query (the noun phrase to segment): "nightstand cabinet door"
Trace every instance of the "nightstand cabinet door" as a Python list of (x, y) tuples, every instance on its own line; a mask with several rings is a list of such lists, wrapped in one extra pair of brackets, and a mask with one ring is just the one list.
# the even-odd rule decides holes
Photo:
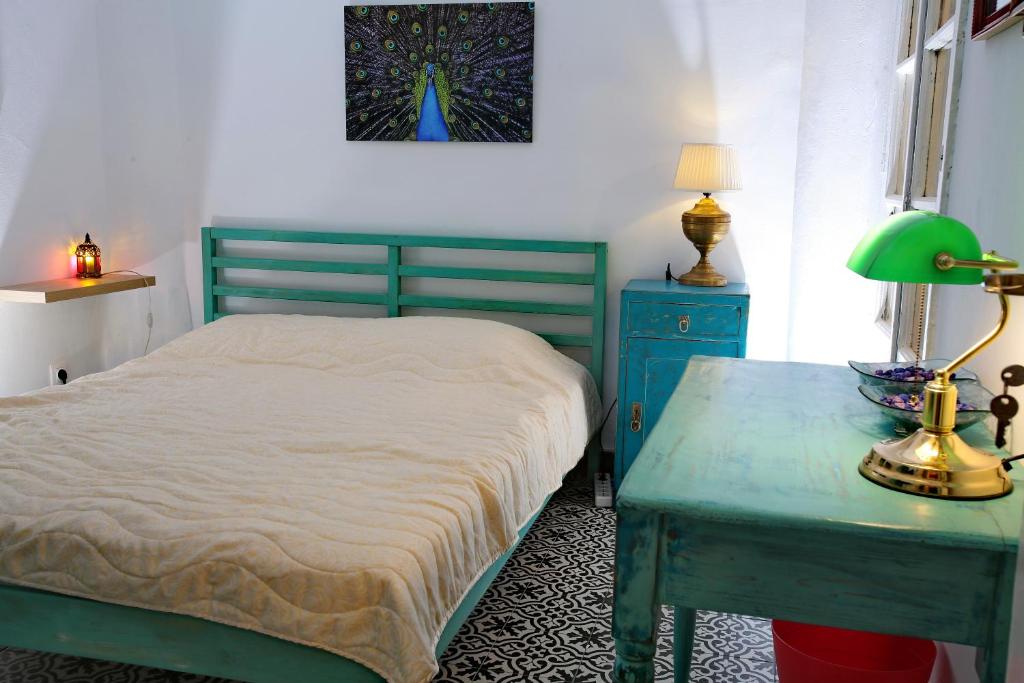
[(667, 401), (681, 379), (689, 358), (694, 355), (740, 357), (739, 342), (697, 341), (683, 341), (637, 338), (627, 340), (626, 404), (629, 415), (622, 441), (624, 448), (621, 468), (623, 473), (627, 470), (657, 421)]
[(724, 288), (707, 288), (685, 287), (672, 282), (650, 281), (632, 281), (622, 293), (620, 323), (619, 373), (617, 443), (615, 459), (615, 486), (619, 485), (660, 416), (666, 403), (681, 379), (690, 357), (697, 355), (732, 357), (744, 357), (749, 296), (744, 284), (731, 284)]

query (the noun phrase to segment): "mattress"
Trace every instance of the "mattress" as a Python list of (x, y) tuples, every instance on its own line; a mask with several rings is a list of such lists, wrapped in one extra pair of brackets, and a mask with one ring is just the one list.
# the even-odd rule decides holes
[(59, 387), (0, 400), (0, 582), (212, 620), (328, 650), (361, 663), (391, 681), (427, 681), (438, 670), (433, 650), (447, 620), (481, 573), (515, 542), (517, 533), (580, 458), (600, 412), (597, 391), (588, 371), (531, 333), (496, 322), (454, 318), (349, 319), (308, 316), (244, 315), (227, 317), (181, 337), (148, 356)]

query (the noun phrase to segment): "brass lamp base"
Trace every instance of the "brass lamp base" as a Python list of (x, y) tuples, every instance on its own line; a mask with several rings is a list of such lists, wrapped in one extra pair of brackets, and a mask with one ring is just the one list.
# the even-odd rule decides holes
[(683, 213), (681, 220), (684, 234), (694, 245), (700, 255), (698, 263), (688, 272), (676, 278), (679, 283), (687, 285), (721, 287), (727, 284), (726, 277), (717, 272), (709, 260), (709, 254), (726, 235), (730, 227), (731, 217), (729, 213), (721, 209), (715, 200), (710, 197), (710, 193), (705, 193), (704, 197), (698, 201), (692, 209)]
[(725, 286), (728, 282), (726, 277), (717, 272), (708, 259), (706, 254), (702, 254), (701, 258), (690, 271), (675, 278), (680, 284), (696, 286), (705, 286), (718, 287)]
[(933, 433), (921, 428), (906, 438), (876, 443), (859, 465), (859, 472), (870, 481), (891, 489), (928, 497), (954, 499), (986, 499), (1004, 496), (1012, 491), (1013, 485), (999, 457), (971, 446), (953, 432), (946, 434)]

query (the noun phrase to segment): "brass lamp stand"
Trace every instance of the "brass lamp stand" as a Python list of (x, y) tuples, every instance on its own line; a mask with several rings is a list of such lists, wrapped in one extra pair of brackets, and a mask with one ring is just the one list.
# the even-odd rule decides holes
[[(985, 277), (985, 291), (998, 294), (1001, 308), (999, 321), (993, 330), (945, 367), (935, 372), (935, 379), (925, 386), (922, 427), (913, 434), (903, 439), (877, 443), (859, 465), (859, 472), (870, 480), (889, 488), (930, 497), (957, 499), (982, 499), (999, 497), (1012, 491), (1013, 485), (999, 457), (971, 446), (954, 432), (957, 404), (957, 386), (949, 380), (953, 373), (988, 345), (1005, 329), (1009, 315), (1009, 295), (1024, 295), (1024, 274), (993, 274)], [(1001, 264), (985, 261), (974, 263), (953, 259), (941, 253), (936, 259), (936, 267), (943, 271), (955, 267), (1017, 267), (1016, 263), (1009, 261)]]
[(725, 286), (728, 280), (716, 270), (707, 257), (715, 247), (729, 232), (731, 217), (729, 213), (721, 209), (717, 202), (711, 197), (709, 192), (705, 192), (703, 197), (689, 210), (683, 213), (681, 220), (683, 233), (694, 245), (700, 255), (699, 260), (690, 271), (679, 276), (677, 280), (682, 284), (700, 286)]

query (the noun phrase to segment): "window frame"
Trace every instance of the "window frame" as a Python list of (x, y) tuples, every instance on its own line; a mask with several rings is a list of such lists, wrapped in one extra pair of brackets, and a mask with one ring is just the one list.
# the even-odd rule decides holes
[(1005, 6), (998, 8), (991, 6), (989, 0), (973, 0), (972, 29), (971, 35), (973, 40), (985, 40), (1003, 31), (1024, 19), (1024, 0), (1010, 0)]
[[(903, 0), (900, 27), (895, 46), (895, 84), (889, 121), (885, 176), (885, 202), (890, 214), (913, 209), (943, 212), (948, 203), (948, 182), (951, 166), (958, 100), (967, 23), (966, 0), (952, 0), (952, 14), (939, 26), (943, 0), (920, 0), (927, 3), (921, 74), (916, 73), (916, 60), (918, 7), (916, 0)], [(893, 339), (891, 358), (913, 359), (927, 357), (931, 326), (931, 286), (882, 283), (876, 324)], [(948, 56), (941, 110), (937, 108), (938, 66), (946, 49)], [(919, 78), (921, 82), (917, 104), (917, 123), (911, 124), (914, 85)], [(933, 125), (936, 112), (941, 112), (943, 119), (939, 130)], [(934, 177), (934, 193), (930, 193), (928, 183)], [(905, 152), (912, 143), (914, 152), (912, 158)], [(905, 184), (908, 173), (910, 177), (908, 195)], [(910, 128), (915, 128), (913, 143), (910, 139)]]

